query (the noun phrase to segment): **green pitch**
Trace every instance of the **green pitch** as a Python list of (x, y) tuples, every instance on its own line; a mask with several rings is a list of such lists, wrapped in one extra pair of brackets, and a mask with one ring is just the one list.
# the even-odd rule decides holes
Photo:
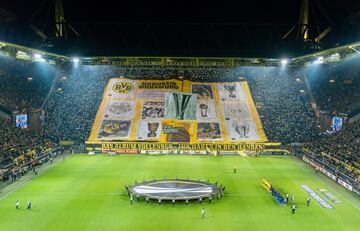
[[(360, 230), (360, 214), (359, 199), (351, 195), (322, 176), (315, 176), (312, 170), (301, 162), (288, 157), (267, 157), (249, 158), (237, 156), (221, 157), (193, 156), (151, 156), (129, 155), (113, 156), (99, 155), (95, 156), (77, 155), (60, 162), (45, 172), (8, 195), (1, 195), (0, 204), (0, 230), (8, 231), (25, 230), (77, 231), (84, 230), (178, 230), (232, 230), (284, 230), (288, 231), (301, 230), (335, 230)], [(123, 185), (146, 179), (162, 179), (163, 177), (174, 178), (190, 178), (222, 183), (226, 188), (224, 197), (218, 201), (214, 200), (212, 204), (181, 204), (174, 206), (170, 204), (144, 203), (135, 203), (131, 206)], [(280, 192), (294, 194), (298, 208), (295, 215), (291, 215), (290, 206), (280, 207), (273, 197), (262, 188), (261, 179), (266, 176)], [(324, 198), (319, 189), (325, 189), (342, 202), (333, 205), (335, 209), (324, 209), (315, 200), (311, 201), (310, 207), (306, 207), (306, 194), (299, 184), (306, 184)], [(31, 200), (33, 207), (31, 211), (26, 210), (26, 200)], [(206, 209), (205, 220), (201, 219), (201, 207)], [(15, 210), (15, 200), (20, 201), (20, 211)], [(234, 167), (237, 167), (237, 174), (232, 173)]]

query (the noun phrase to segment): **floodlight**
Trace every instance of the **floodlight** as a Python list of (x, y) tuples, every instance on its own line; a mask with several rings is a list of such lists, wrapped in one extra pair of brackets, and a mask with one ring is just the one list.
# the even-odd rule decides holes
[(77, 64), (78, 62), (79, 64), (80, 59), (76, 57), (75, 57), (71, 59), (73, 63)]
[(35, 53), (34, 56), (35, 59), (41, 59), (42, 57), (42, 55), (37, 53)]
[(288, 64), (289, 60), (287, 59), (282, 59), (281, 62), (282, 65), (284, 65)]
[(314, 62), (314, 64), (320, 64), (324, 63), (324, 57), (323, 56), (319, 56)]

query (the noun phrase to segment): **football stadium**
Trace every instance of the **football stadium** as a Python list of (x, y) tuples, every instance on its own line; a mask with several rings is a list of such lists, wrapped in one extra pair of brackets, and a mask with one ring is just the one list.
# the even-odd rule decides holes
[(241, 8), (241, 14), (232, 6), (199, 7), (185, 3), (165, 9), (163, 5), (123, 5), (119, 13), (119, 3), (77, 3), (66, 0), (35, 0), (20, 4), (9, 1), (0, 4), (0, 230), (285, 230), (354, 231), (360, 228), (360, 4), (356, 1), (346, 0), (335, 3), (319, 0), (280, 1), (276, 3), (256, 1)]

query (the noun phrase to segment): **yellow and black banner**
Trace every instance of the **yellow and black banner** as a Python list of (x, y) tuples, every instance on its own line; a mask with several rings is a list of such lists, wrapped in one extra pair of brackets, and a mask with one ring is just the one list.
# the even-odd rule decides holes
[(93, 147), (101, 148), (101, 150), (113, 151), (129, 149), (130, 150), (134, 149), (139, 150), (190, 150), (195, 151), (202, 150), (215, 151), (213, 150), (224, 151), (260, 151), (265, 149), (265, 144), (255, 143), (252, 144), (248, 143), (240, 143), (228, 144), (220, 143), (216, 144), (212, 143), (200, 143), (196, 144), (192, 143), (162, 142), (104, 142)]
[(195, 150), (263, 150), (267, 139), (249, 89), (247, 82), (229, 82), (225, 83), (209, 82), (194, 82), (186, 80), (169, 79), (165, 80), (137, 80), (122, 78), (114, 78), (109, 80), (104, 92), (102, 101), (100, 105), (87, 143), (101, 145), (102, 149), (110, 147), (126, 146), (137, 147), (133, 149), (145, 149), (150, 150), (159, 149), (172, 149), (185, 148)]

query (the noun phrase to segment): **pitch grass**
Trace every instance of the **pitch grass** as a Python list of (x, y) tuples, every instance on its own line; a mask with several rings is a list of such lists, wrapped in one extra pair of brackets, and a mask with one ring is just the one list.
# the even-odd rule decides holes
[[(303, 163), (287, 157), (267, 157), (249, 158), (237, 156), (221, 157), (191, 156), (153, 156), (125, 155), (112, 157), (103, 155), (92, 156), (78, 155), (69, 158), (42, 174), (36, 177), (19, 189), (0, 200), (0, 231), (31, 230), (59, 230), (63, 231), (82, 230), (230, 230), (284, 230), (288, 231), (301, 230), (360, 230), (360, 211), (356, 200), (337, 186), (332, 185), (321, 176), (317, 176)], [(217, 181), (226, 186), (225, 195), (220, 201), (213, 200), (213, 204), (182, 204), (174, 206), (170, 204), (145, 203), (130, 205), (128, 196), (123, 185), (143, 180), (164, 177), (175, 177)], [(310, 207), (306, 207), (306, 194), (299, 184), (307, 184), (320, 195), (319, 188), (326, 189), (339, 199), (342, 203), (334, 204), (335, 209), (324, 209), (312, 199)], [(295, 215), (291, 215), (290, 206), (281, 207), (261, 186), (261, 179), (266, 176), (279, 191), (294, 194), (298, 208)], [(26, 201), (30, 199), (34, 205), (31, 211), (26, 210)], [(201, 220), (201, 207), (206, 209), (206, 218)], [(15, 210), (15, 200), (20, 200), (20, 211)], [(234, 167), (237, 167), (237, 174), (232, 173)]]

